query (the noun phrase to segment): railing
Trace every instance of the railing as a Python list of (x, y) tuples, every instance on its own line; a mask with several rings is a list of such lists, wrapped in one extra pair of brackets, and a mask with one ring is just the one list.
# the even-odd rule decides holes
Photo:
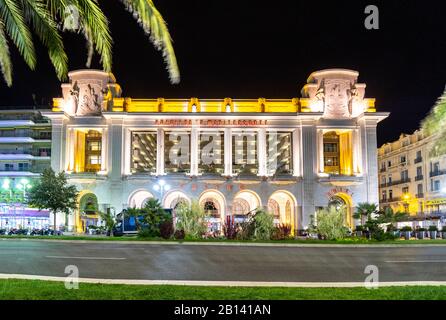
[(382, 199), (380, 201), (381, 203), (385, 203), (396, 202), (401, 201), (401, 197), (394, 197), (390, 198)]
[(380, 172), (385, 172), (386, 170), (385, 166), (384, 168), (383, 166), (380, 170)]
[(436, 171), (431, 171), (430, 173), (430, 177), (433, 177), (446, 174), (446, 170), (434, 170)]
[(415, 164), (419, 163), (423, 161), (423, 158), (421, 157), (417, 158), (414, 159), (414, 164)]
[(423, 180), (423, 175), (419, 175), (415, 177), (415, 181), (418, 181)]
[(405, 178), (407, 179), (403, 179), (395, 181), (390, 182), (383, 184), (380, 185), (380, 187), (390, 187), (396, 185), (402, 184), (404, 183), (408, 183), (412, 180), (409, 178)]
[(42, 151), (38, 152), (29, 150), (14, 150), (0, 149), (0, 155), (30, 155), (38, 157), (49, 157), (51, 156), (51, 152), (46, 151)]

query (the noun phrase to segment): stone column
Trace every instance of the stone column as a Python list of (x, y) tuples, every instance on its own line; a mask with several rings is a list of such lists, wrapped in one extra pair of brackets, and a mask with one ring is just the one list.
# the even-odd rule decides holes
[(318, 129), (317, 132), (317, 148), (318, 164), (317, 162), (318, 173), (324, 173), (324, 154), (323, 135), (323, 131), (322, 129)]
[(224, 131), (224, 163), (225, 171), (224, 175), (227, 176), (232, 176), (232, 137), (231, 128), (225, 128)]
[(165, 175), (164, 174), (164, 131), (162, 128), (158, 128), (157, 131), (157, 171), (156, 175), (159, 176)]
[(302, 154), (301, 145), (301, 128), (296, 128), (292, 133), (292, 152), (293, 176), (298, 177), (302, 176), (301, 159)]
[(108, 167), (107, 162), (108, 162), (107, 159), (109, 153), (108, 151), (109, 147), (108, 142), (109, 141), (108, 136), (108, 130), (109, 129), (106, 128), (102, 129), (101, 144), (101, 172), (104, 173), (107, 171)]
[(316, 176), (318, 161), (318, 151), (321, 147), (317, 143), (321, 136), (321, 130), (317, 131), (313, 121), (310, 121), (302, 126), (302, 140), (303, 168), (302, 177), (303, 175), (302, 190), (302, 213), (301, 226), (304, 227), (309, 225), (312, 216), (315, 212), (315, 204), (314, 193), (317, 176)]
[(266, 129), (262, 128), (258, 130), (258, 139), (257, 143), (258, 153), (258, 175), (261, 176), (265, 176), (268, 174), (267, 169), (267, 160), (266, 139)]
[(190, 175), (193, 176), (197, 176), (198, 174), (198, 157), (199, 149), (198, 142), (199, 144), (198, 137), (198, 128), (192, 128), (191, 131), (190, 152)]

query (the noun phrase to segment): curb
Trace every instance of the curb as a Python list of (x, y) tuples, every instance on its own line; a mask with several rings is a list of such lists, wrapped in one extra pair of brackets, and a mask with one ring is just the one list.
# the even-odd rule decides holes
[(418, 244), (327, 244), (283, 243), (278, 243), (234, 242), (184, 242), (162, 241), (128, 241), (98, 240), (74, 240), (48, 239), (12, 238), (0, 238), (0, 241), (27, 241), (32, 242), (36, 241), (40, 242), (63, 243), (71, 243), (88, 244), (86, 243), (103, 244), (107, 243), (110, 244), (151, 245), (167, 245), (190, 246), (224, 246), (247, 247), (286, 247), (309, 248), (399, 248), (422, 247), (446, 247), (446, 243), (432, 244), (434, 243)]
[[(103, 284), (138, 285), (147, 285), (151, 286), (156, 285), (193, 286), (231, 287), (261, 287), (316, 288), (354, 288), (365, 287), (365, 282), (274, 282), (230, 281), (199, 281), (177, 280), (146, 280), (124, 279), (106, 279), (84, 278), (79, 278), (78, 283)], [(73, 282), (73, 278), (62, 277), (33, 275), (11, 274), (0, 274), (0, 279), (9, 280), (7, 279), (26, 280), (35, 280), (59, 282), (63, 282), (68, 281)], [(421, 286), (446, 286), (446, 281), (403, 281), (401, 282), (378, 282), (374, 288), (383, 287)]]

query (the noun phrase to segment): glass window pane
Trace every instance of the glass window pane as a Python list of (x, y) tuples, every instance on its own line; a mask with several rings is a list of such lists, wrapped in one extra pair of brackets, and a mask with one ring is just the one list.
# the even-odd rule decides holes
[(232, 166), (234, 174), (258, 174), (257, 142), (258, 135), (257, 132), (241, 132), (234, 132), (232, 135)]
[(131, 172), (134, 173), (156, 173), (157, 159), (157, 133), (153, 131), (148, 131), (144, 132), (132, 132)]
[(292, 139), (291, 132), (268, 132), (267, 135), (266, 148), (267, 146), (267, 170), (269, 175), (280, 174), (292, 174), (292, 149), (291, 151), (292, 142), (291, 144)]
[(186, 132), (182, 131), (165, 131), (164, 136), (164, 140), (165, 152), (164, 156), (165, 166), (165, 173), (190, 173), (190, 131)]
[(199, 173), (206, 174), (220, 174), (220, 175), (224, 173), (224, 131), (202, 131), (199, 135), (199, 158), (198, 169)]

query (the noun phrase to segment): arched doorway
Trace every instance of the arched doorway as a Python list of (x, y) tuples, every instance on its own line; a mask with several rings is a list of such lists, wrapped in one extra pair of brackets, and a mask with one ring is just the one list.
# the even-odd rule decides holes
[(268, 211), (274, 215), (276, 224), (285, 224), (290, 226), (293, 234), (294, 234), (297, 225), (296, 218), (296, 214), (297, 202), (294, 196), (289, 192), (284, 190), (280, 190), (273, 193), (270, 197), (268, 201)]
[(188, 196), (181, 191), (175, 190), (170, 190), (166, 195), (163, 200), (163, 207), (165, 208), (172, 209), (172, 216), (174, 224), (175, 226), (176, 222), (176, 211), (181, 204), (185, 204), (190, 205), (191, 201)]
[(209, 222), (210, 226), (209, 229), (214, 232), (221, 231), (222, 225), (224, 221), (225, 213), (225, 199), (222, 193), (216, 190), (207, 190), (200, 195), (199, 199), (199, 203), (201, 207), (209, 214)]
[(99, 215), (98, 216), (99, 206), (97, 197), (94, 193), (86, 191), (82, 193), (79, 197), (79, 203), (78, 220), (77, 218), (78, 224), (77, 231), (83, 233), (88, 232), (88, 229), (93, 226), (97, 226)]
[(345, 208), (345, 225), (351, 228), (353, 227), (353, 216), (352, 218), (353, 211), (352, 213), (353, 203), (351, 198), (349, 195), (342, 193), (337, 193), (330, 198), (328, 203), (328, 207), (333, 206), (338, 210), (342, 208)]
[(129, 197), (128, 202), (130, 208), (139, 208), (143, 207), (147, 200), (154, 197), (151, 193), (146, 190), (142, 189), (134, 191)]

